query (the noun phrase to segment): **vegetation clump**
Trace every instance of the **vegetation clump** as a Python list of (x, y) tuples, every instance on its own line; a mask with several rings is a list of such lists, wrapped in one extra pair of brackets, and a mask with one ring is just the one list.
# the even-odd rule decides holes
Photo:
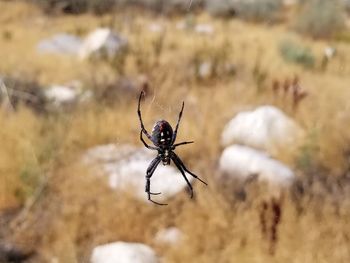
[(345, 26), (344, 6), (337, 0), (310, 0), (302, 5), (302, 9), (300, 13), (296, 18), (295, 27), (297, 31), (303, 34), (311, 36), (315, 38), (327, 38), (332, 37), (341, 31)]

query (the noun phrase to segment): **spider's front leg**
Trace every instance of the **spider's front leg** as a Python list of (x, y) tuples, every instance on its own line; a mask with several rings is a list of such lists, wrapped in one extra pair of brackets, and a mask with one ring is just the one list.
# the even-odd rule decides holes
[(142, 129), (140, 132), (140, 139), (146, 148), (153, 150), (158, 150), (158, 148), (153, 146), (149, 146), (144, 140), (142, 135), (143, 133)]
[(183, 101), (182, 106), (181, 111), (180, 111), (178, 119), (173, 135), (172, 140), (172, 145), (175, 141), (177, 136), (178, 126), (179, 128), (179, 123), (180, 123), (184, 108), (184, 103)]
[(148, 139), (152, 141), (152, 138), (147, 131), (144, 126), (141, 114), (140, 105), (142, 96), (146, 95), (144, 91), (141, 91), (138, 102), (138, 109), (137, 111), (141, 126), (141, 131), (146, 135)]
[(150, 164), (147, 170), (146, 177), (146, 182), (145, 191), (148, 195), (148, 200), (158, 205), (166, 205), (168, 204), (159, 203), (151, 199), (151, 195), (158, 195), (162, 193), (158, 192), (160, 193), (152, 193), (150, 190), (150, 180), (152, 176), (155, 171), (161, 160), (161, 157), (159, 156), (157, 156)]

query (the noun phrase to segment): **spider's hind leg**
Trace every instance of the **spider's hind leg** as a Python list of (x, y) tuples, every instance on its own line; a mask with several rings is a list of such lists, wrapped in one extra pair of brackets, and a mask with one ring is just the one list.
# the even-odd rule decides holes
[(181, 146), (182, 145), (194, 143), (194, 141), (184, 141), (186, 142), (177, 143), (172, 146), (173, 150), (174, 149), (178, 146)]
[(175, 164), (177, 161), (181, 167), (182, 168), (192, 176), (201, 182), (206, 185), (208, 185), (205, 181), (200, 178), (189, 170), (188, 170), (180, 158), (173, 152), (173, 158), (172, 158)]
[(193, 198), (193, 194), (194, 194), (192, 185), (191, 184), (187, 178), (184, 171), (182, 166), (181, 164), (175, 156), (173, 155), (171, 158), (175, 164), (178, 169), (179, 169), (185, 180), (189, 188), (191, 196), (191, 198)]
[(146, 192), (148, 196), (148, 200), (158, 205), (166, 205), (168, 204), (159, 203), (151, 199), (151, 195), (157, 195), (161, 194), (160, 192), (154, 193), (153, 194), (150, 190), (150, 180), (152, 176), (155, 171), (161, 160), (161, 157), (159, 156), (157, 156), (150, 164), (147, 170), (146, 177), (146, 181), (145, 192)]

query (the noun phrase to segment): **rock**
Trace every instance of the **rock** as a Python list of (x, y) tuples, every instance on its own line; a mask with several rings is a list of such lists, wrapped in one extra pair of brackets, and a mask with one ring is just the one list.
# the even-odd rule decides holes
[(78, 95), (78, 91), (70, 87), (59, 85), (53, 85), (45, 90), (45, 96), (49, 102), (50, 102), (56, 107), (71, 105), (72, 105), (77, 101)]
[(187, 27), (185, 21), (179, 21), (181, 22), (177, 22), (175, 26), (177, 30), (183, 30), (187, 29)]
[(155, 241), (158, 243), (162, 244), (173, 245), (179, 242), (183, 236), (183, 234), (178, 228), (174, 227), (168, 227), (170, 228), (163, 229), (156, 233), (155, 237)]
[(59, 54), (78, 55), (82, 59), (86, 59), (93, 56), (97, 57), (106, 56), (109, 58), (113, 58), (127, 43), (126, 39), (111, 31), (111, 29), (105, 28), (98, 28), (87, 36), (85, 40), (81, 40), (79, 37), (72, 35), (63, 33), (55, 35), (51, 38), (43, 40), (37, 45), (38, 52), (43, 53), (54, 53)]
[(82, 59), (86, 59), (92, 57), (101, 57), (105, 56), (108, 58), (112, 58), (119, 52), (127, 45), (127, 40), (114, 32), (108, 28), (98, 28), (90, 33), (86, 38), (80, 48), (79, 53), (79, 57)]
[[(145, 192), (145, 177), (147, 168), (157, 153), (145, 148), (140, 148), (129, 145), (118, 145), (110, 144), (95, 147), (87, 151), (87, 152), (83, 157), (83, 163), (94, 166), (98, 169), (94, 170), (98, 174), (108, 176), (109, 186), (113, 189), (132, 192), (134, 196), (143, 201), (148, 202), (146, 193)], [(151, 190), (154, 192), (161, 192), (161, 195), (153, 196), (154, 201), (163, 201), (177, 194), (187, 186), (182, 174), (172, 166), (164, 166), (160, 164), (151, 178)], [(189, 182), (194, 178), (188, 176)]]
[(258, 180), (267, 182), (269, 185), (281, 187), (289, 187), (295, 178), (295, 176), (292, 170), (282, 163), (269, 157), (265, 152), (259, 151), (249, 147), (237, 145), (233, 145), (226, 148), (221, 155), (219, 163), (219, 168), (222, 173), (226, 177), (238, 179), (242, 181), (249, 179), (253, 176), (257, 176)]
[(262, 106), (252, 111), (239, 112), (225, 127), (221, 137), (221, 142), (224, 147), (234, 143), (237, 144), (241, 144), (268, 151), (268, 152), (273, 153), (277, 150), (283, 147), (284, 148), (294, 145), (302, 136), (302, 129), (290, 118), (277, 108), (272, 106)]
[(155, 33), (164, 32), (164, 26), (160, 24), (156, 23), (151, 23), (148, 27), (149, 31), (150, 31)]
[(334, 47), (328, 46), (324, 49), (324, 56), (328, 59), (332, 59), (336, 54), (336, 49)]
[(210, 77), (212, 73), (212, 67), (213, 67), (211, 62), (204, 62), (200, 64), (198, 69), (198, 73), (200, 77), (204, 79)]
[(74, 101), (77, 95), (77, 94), (73, 89), (65, 86), (56, 85), (52, 85), (54, 86), (49, 87), (45, 92), (46, 97), (50, 100), (52, 100), (58, 103), (62, 103)]
[(47, 102), (47, 108), (49, 111), (53, 111), (65, 109), (70, 109), (78, 104), (86, 103), (93, 99), (94, 95), (91, 90), (83, 90), (83, 84), (79, 80), (75, 80), (65, 85), (53, 85), (46, 88), (44, 92), (45, 98)]
[(82, 40), (78, 37), (73, 35), (62, 33), (61, 34), (57, 34), (52, 37), (51, 38), (40, 41), (38, 45), (37, 46), (37, 51), (41, 53), (67, 54), (68, 55), (77, 55), (80, 48), (82, 44)]
[(91, 263), (159, 263), (158, 259), (153, 249), (146, 245), (139, 243), (115, 242), (107, 244), (98, 246), (94, 248), (92, 254), (91, 259)]
[(210, 35), (214, 33), (214, 27), (212, 25), (208, 24), (197, 24), (194, 29), (196, 33), (203, 34), (205, 34)]

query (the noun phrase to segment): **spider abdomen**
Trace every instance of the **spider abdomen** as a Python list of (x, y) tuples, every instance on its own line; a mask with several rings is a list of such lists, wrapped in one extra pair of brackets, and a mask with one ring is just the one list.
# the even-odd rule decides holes
[(163, 120), (160, 120), (155, 123), (155, 124), (152, 131), (152, 139), (153, 143), (157, 146), (167, 146), (171, 145), (172, 141), (173, 134), (173, 130), (171, 126), (167, 121)]

